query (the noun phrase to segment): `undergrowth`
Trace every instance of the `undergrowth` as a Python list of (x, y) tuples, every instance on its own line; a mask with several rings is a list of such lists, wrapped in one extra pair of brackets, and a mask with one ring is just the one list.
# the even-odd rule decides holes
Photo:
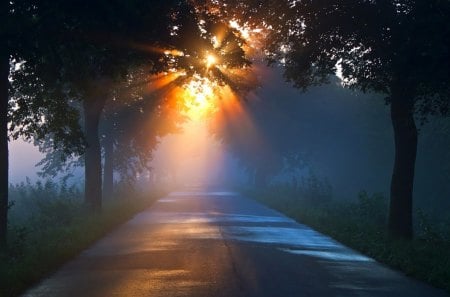
[(59, 185), (50, 181), (45, 183), (39, 182), (34, 184), (28, 182), (9, 187), (11, 200), (9, 223), (8, 244), (6, 250), (0, 251), (0, 296), (16, 296), (35, 283), (55, 270), (68, 260), (76, 255), (108, 232), (129, 219), (136, 213), (145, 209), (162, 194), (162, 190), (148, 195), (134, 193), (125, 197), (118, 197), (106, 200), (101, 213), (95, 214), (87, 210), (82, 203), (82, 194), (76, 186), (69, 187), (65, 184)]

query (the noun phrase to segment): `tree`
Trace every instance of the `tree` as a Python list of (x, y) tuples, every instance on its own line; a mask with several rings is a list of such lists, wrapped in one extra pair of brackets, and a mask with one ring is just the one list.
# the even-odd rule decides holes
[(395, 159), (392, 178), (388, 228), (391, 235), (400, 238), (411, 238), (413, 234), (412, 221), (412, 195), (418, 135), (415, 116), (425, 117), (431, 114), (448, 114), (450, 94), (450, 55), (449, 50), (450, 38), (450, 27), (447, 18), (450, 12), (450, 5), (449, 1), (435, 0), (431, 1), (409, 0), (389, 1), (385, 0), (369, 1), (364, 0), (354, 1), (305, 1), (296, 2), (284, 1), (273, 1), (258, 12), (264, 15), (272, 30), (267, 39), (267, 52), (272, 61), (280, 61), (285, 67), (285, 77), (298, 88), (305, 89), (312, 85), (327, 83), (331, 77), (340, 69), (344, 85), (364, 91), (383, 93), (390, 106), (395, 142)]
[[(8, 121), (7, 116), (8, 112), (9, 88), (9, 82), (8, 80), (10, 67), (9, 54), (8, 48), (4, 38), (0, 35), (0, 60), (0, 246), (4, 246), (6, 244), (7, 224), (7, 214), (9, 205), (8, 200), (8, 188), (9, 184), (8, 179), (8, 125)], [(3, 0), (0, 9), (3, 12), (8, 11), (8, 7)]]
[[(107, 100), (111, 97), (114, 84), (123, 79), (132, 66), (148, 64), (152, 74), (173, 69), (186, 69), (188, 78), (199, 73), (198, 69), (205, 69), (204, 63), (199, 66), (198, 61), (203, 61), (204, 55), (194, 49), (198, 44), (184, 44), (183, 49), (195, 59), (187, 59), (187, 54), (175, 66), (173, 57), (164, 53), (180, 45), (173, 40), (182, 35), (175, 33), (178, 27), (170, 24), (179, 23), (184, 32), (190, 33), (184, 28), (193, 28), (203, 41), (209, 41), (210, 47), (212, 43), (199, 27), (200, 18), (191, 16), (201, 12), (189, 1), (163, 1), (155, 2), (129, 1), (123, 3), (102, 1), (70, 1), (58, 2), (47, 0), (2, 2), (1, 13), (5, 24), (0, 31), (1, 43), (0, 57), (1, 77), (0, 89), (1, 115), (0, 176), (2, 187), (0, 202), (0, 238), (6, 238), (7, 209), (8, 205), (7, 186), (7, 126), (9, 121), (15, 136), (23, 134), (27, 137), (41, 137), (51, 141), (53, 148), (57, 148), (60, 141), (68, 147), (57, 151), (62, 158), (80, 148), (82, 142), (78, 129), (75, 102), (79, 102), (83, 108), (85, 150), (85, 200), (92, 210), (99, 211), (101, 207), (101, 154), (98, 133), (98, 123)], [(235, 34), (230, 34), (231, 41), (223, 44), (237, 44), (223, 58), (222, 64), (227, 66), (248, 65)], [(9, 103), (9, 81), (11, 62), (20, 68), (12, 72), (13, 82), (19, 89), (14, 92), (16, 100)], [(210, 71), (222, 84), (228, 79), (214, 66)], [(7, 119), (8, 110), (12, 120)], [(192, 19), (197, 23), (192, 27)], [(204, 12), (202, 17), (209, 17)], [(8, 108), (8, 103), (15, 108)]]
[[(210, 50), (220, 51), (212, 46), (211, 35), (203, 31), (199, 26), (213, 24), (218, 20), (208, 20), (212, 17), (204, 13), (200, 19), (201, 11), (188, 1), (175, 1), (148, 3), (144, 5), (139, 1), (129, 1), (125, 4), (103, 2), (73, 1), (63, 3), (56, 3), (49, 1), (41, 1), (38, 7), (44, 28), (49, 31), (50, 40), (42, 49), (50, 60), (58, 62), (48, 64), (44, 58), (39, 66), (39, 73), (51, 73), (52, 79), (45, 80), (45, 89), (56, 89), (80, 102), (83, 108), (85, 137), (87, 146), (84, 156), (85, 164), (85, 201), (95, 212), (101, 209), (102, 170), (100, 145), (98, 132), (101, 115), (109, 99), (114, 96), (114, 87), (126, 78), (126, 74), (136, 66), (149, 65), (149, 75), (165, 71), (184, 70), (186, 75), (180, 75), (175, 84), (182, 85), (192, 77), (200, 75), (206, 67), (204, 61), (204, 52)], [(230, 66), (248, 64), (238, 42), (238, 36), (231, 34), (224, 44), (232, 49), (221, 53), (221, 65)], [(219, 83), (230, 83), (227, 77), (214, 66), (207, 70)], [(57, 15), (47, 16), (46, 11), (58, 11)]]
[[(10, 136), (17, 138), (21, 136), (28, 140), (34, 139), (39, 140), (49, 133), (54, 135), (54, 145), (60, 146), (62, 150), (79, 150), (81, 145), (79, 130), (76, 129), (76, 111), (65, 101), (61, 101), (61, 93), (51, 97), (45, 96), (39, 80), (30, 78), (26, 73), (25, 69), (33, 69), (36, 61), (32, 58), (39, 43), (46, 43), (46, 35), (39, 30), (40, 21), (36, 16), (37, 1), (29, 1), (1, 1), (0, 6), (0, 18), (2, 22), (0, 29), (0, 245), (6, 245), (9, 200), (8, 196), (8, 188), (9, 184), (8, 177), (8, 143)], [(31, 89), (31, 85), (37, 87), (31, 97), (27, 91)]]
[(116, 90), (113, 100), (106, 106), (100, 129), (104, 158), (103, 183), (104, 181), (103, 194), (105, 198), (113, 193), (114, 177), (114, 171), (119, 172), (122, 178), (132, 183), (136, 176), (146, 170), (150, 170), (149, 163), (160, 138), (169, 133), (174, 133), (178, 131), (179, 125), (184, 119), (178, 110), (169, 110), (165, 105), (164, 96), (158, 92), (149, 91), (146, 83), (148, 74), (143, 68), (130, 73), (126, 82)]
[[(9, 163), (8, 156), (8, 109), (10, 93), (10, 85), (9, 81), (10, 67), (10, 58), (18, 51), (20, 51), (20, 47), (14, 35), (19, 33), (24, 19), (20, 17), (21, 10), (15, 11), (7, 0), (0, 3), (0, 17), (2, 20), (2, 27), (0, 30), (0, 247), (6, 245), (7, 229), (7, 217), (9, 205), (8, 194), (9, 181), (8, 176)], [(20, 29), (12, 30), (16, 24)], [(18, 16), (20, 20), (13, 20)]]
[[(41, 19), (43, 29), (49, 37), (47, 43), (40, 48), (41, 52), (35, 54), (47, 57), (38, 66), (38, 73), (50, 73), (53, 80), (46, 79), (44, 84), (46, 89), (56, 89), (82, 104), (84, 120), (84, 135), (87, 146), (84, 154), (85, 166), (85, 202), (94, 211), (100, 211), (101, 207), (102, 171), (100, 142), (98, 132), (100, 117), (107, 102), (113, 95), (114, 86), (126, 77), (127, 71), (137, 65), (150, 64), (152, 72), (163, 71), (165, 64), (159, 62), (164, 50), (155, 46), (164, 43), (165, 36), (170, 36), (169, 25), (174, 1), (144, 4), (140, 1), (129, 1), (125, 3), (112, 3), (101, 1), (72, 1), (61, 3), (50, 1), (41, 1), (38, 6), (37, 17)], [(48, 64), (48, 60), (56, 62)]]
[(415, 117), (425, 118), (430, 115), (448, 115), (450, 94), (449, 80), (450, 73), (449, 60), (450, 26), (447, 19), (450, 8), (450, 3), (445, 0), (422, 1), (418, 0), (362, 0), (288, 1), (228, 0), (226, 1), (206, 1), (212, 6), (221, 9), (228, 17), (241, 20), (248, 25), (263, 27), (267, 32), (265, 52), (271, 62), (278, 62), (285, 66), (285, 77), (297, 87), (304, 90), (311, 86), (327, 83), (339, 70), (345, 86), (367, 92), (374, 92), (384, 94), (391, 110), (391, 116), (395, 142), (395, 159), (391, 183), (391, 188), (388, 229), (392, 237), (411, 238), (413, 234), (412, 223), (412, 196), (418, 135)]

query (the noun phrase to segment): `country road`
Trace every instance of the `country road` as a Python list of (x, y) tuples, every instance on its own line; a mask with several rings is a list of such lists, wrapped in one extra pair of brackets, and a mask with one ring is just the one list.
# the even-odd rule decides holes
[(343, 246), (331, 239), (319, 233), (253, 201), (231, 192), (193, 192), (175, 192), (160, 200), (147, 210), (141, 213), (90, 247), (51, 276), (27, 292), (22, 296), (95, 297), (126, 296), (176, 297), (181, 296), (197, 297), (210, 296), (247, 297), (332, 296), (429, 297), (448, 296), (442, 291), (411, 279)]

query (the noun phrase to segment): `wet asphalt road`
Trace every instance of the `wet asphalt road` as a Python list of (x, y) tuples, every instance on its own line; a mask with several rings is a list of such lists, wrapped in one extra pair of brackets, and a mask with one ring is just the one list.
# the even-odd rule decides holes
[(24, 294), (24, 296), (93, 297), (126, 296), (176, 297), (181, 296), (197, 297), (210, 296), (214, 297), (225, 296), (234, 297), (247, 296), (270, 297), (309, 296), (313, 297), (332, 296), (428, 297), (449, 296), (442, 292), (395, 272), (315, 231), (253, 201), (229, 192), (176, 192), (160, 200), (151, 207), (99, 241), (53, 275)]

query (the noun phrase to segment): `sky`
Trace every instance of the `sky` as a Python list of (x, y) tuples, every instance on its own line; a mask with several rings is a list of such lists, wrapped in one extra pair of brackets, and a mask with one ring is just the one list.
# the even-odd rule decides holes
[(32, 180), (37, 180), (37, 173), (38, 169), (36, 165), (44, 156), (39, 151), (32, 143), (28, 143), (20, 139), (19, 140), (11, 141), (9, 144), (9, 169), (10, 183), (14, 184), (22, 182), (26, 180), (26, 177), (28, 177)]

